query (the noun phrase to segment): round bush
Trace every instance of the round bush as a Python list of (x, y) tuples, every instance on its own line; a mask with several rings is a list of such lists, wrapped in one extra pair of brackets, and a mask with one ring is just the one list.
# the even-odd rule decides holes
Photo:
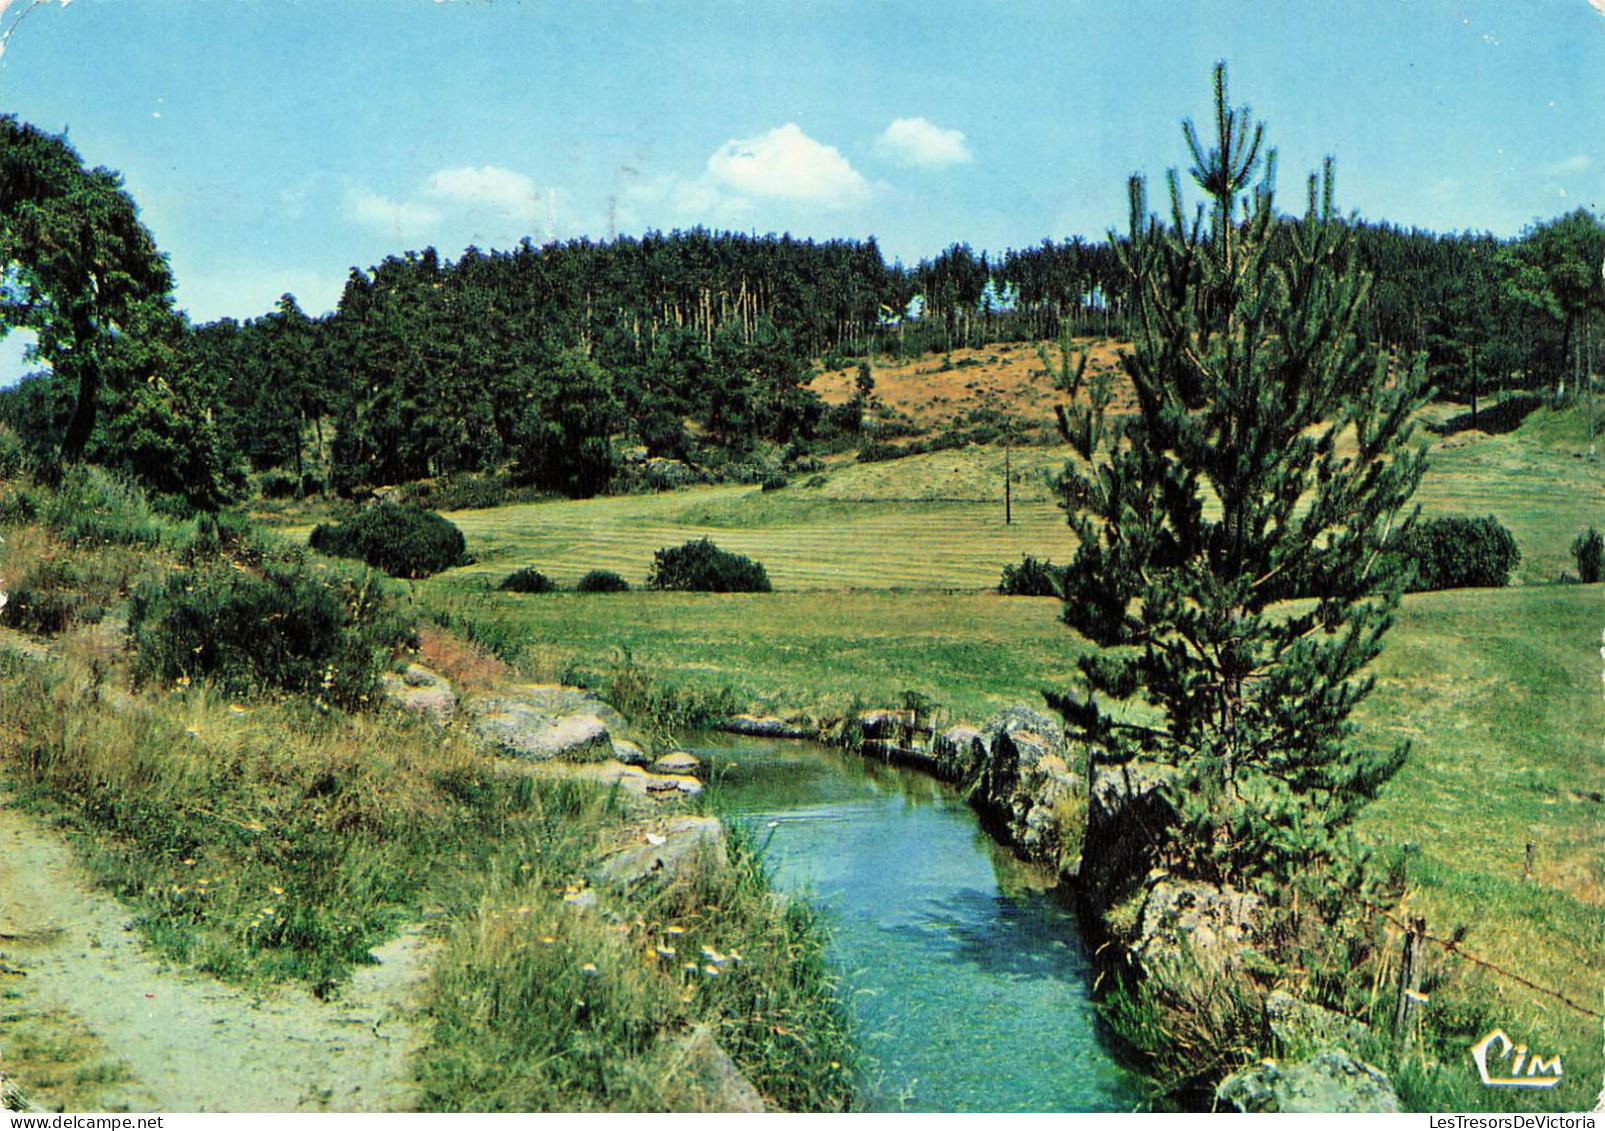
[(525, 567), (516, 571), (503, 580), (498, 587), (499, 591), (527, 594), (551, 593), (557, 589), (557, 585), (534, 567)]
[(460, 530), (439, 515), (409, 504), (381, 504), (365, 508), (340, 525), (319, 524), (312, 532), (309, 543), (313, 549), (334, 556), (355, 558), (397, 577), (420, 578), (466, 562), (465, 540)]
[(1483, 518), (1448, 517), (1429, 520), (1412, 527), (1399, 543), (1398, 549), (1405, 587), (1408, 591), (1430, 591), (1458, 588), (1504, 587), (1522, 557), (1513, 535), (1492, 516)]
[(335, 570), (269, 562), (259, 575), (221, 564), (202, 571), (187, 571), (136, 589), (129, 604), (129, 633), (137, 652), (136, 673), (170, 683), (190, 679), (210, 681), (229, 694), (244, 695), (274, 690), (314, 694), (326, 702), (355, 707), (374, 701), (380, 670), (393, 648), (408, 640), (409, 632), (372, 576), (353, 577)]
[(704, 537), (681, 546), (657, 550), (647, 584), (653, 589), (708, 592), (770, 592), (772, 588), (762, 564), (744, 556), (722, 550)]
[(576, 584), (576, 591), (583, 593), (604, 593), (625, 592), (630, 590), (630, 584), (617, 573), (605, 570), (593, 570), (586, 573)]
[(1050, 560), (1039, 560), (1030, 555), (1024, 555), (1019, 565), (1005, 564), (997, 591), (1003, 595), (1060, 597), (1063, 593), (1064, 568), (1055, 566)]

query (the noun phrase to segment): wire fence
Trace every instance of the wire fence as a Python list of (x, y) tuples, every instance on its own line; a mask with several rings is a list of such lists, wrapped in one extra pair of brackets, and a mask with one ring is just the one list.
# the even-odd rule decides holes
[(1560, 991), (1544, 986), (1464, 949), (1457, 940), (1440, 938), (1425, 931), (1419, 920), (1416, 925), (1405, 922), (1378, 905), (1361, 900), (1365, 906), (1405, 933), (1407, 939), (1414, 937), (1436, 945), (1445, 951), (1478, 967), (1485, 969), (1535, 992), (1555, 999), (1574, 1011), (1596, 1019), (1605, 1019), (1605, 1012), (1579, 1003)]

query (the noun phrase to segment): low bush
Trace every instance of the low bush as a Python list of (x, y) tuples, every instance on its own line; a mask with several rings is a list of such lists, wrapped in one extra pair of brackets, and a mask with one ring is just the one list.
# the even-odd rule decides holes
[(778, 472), (772, 472), (765, 476), (761, 485), (762, 491), (767, 492), (785, 489), (789, 484), (789, 480), (785, 474)]
[(1605, 537), (1591, 526), (1584, 534), (1579, 535), (1572, 545), (1571, 549), (1576, 562), (1580, 581), (1586, 584), (1598, 583), (1605, 575)]
[(720, 549), (706, 537), (680, 546), (657, 550), (647, 584), (653, 589), (708, 592), (770, 592), (772, 588), (763, 565), (749, 558)]
[(1024, 555), (1020, 564), (1005, 564), (998, 587), (999, 594), (1012, 596), (1057, 597), (1063, 596), (1064, 567), (1055, 566), (1049, 559), (1039, 560), (1030, 555)]
[(557, 588), (556, 584), (534, 567), (524, 567), (511, 574), (496, 587), (501, 591), (525, 594), (538, 594), (554, 592)]
[(398, 577), (420, 578), (467, 562), (465, 540), (459, 529), (439, 515), (410, 504), (382, 504), (364, 508), (339, 525), (319, 524), (312, 532), (309, 543), (313, 549), (333, 556), (353, 558)]
[(1456, 516), (1432, 519), (1411, 527), (1397, 544), (1397, 558), (1401, 579), (1407, 591), (1431, 591), (1459, 588), (1503, 587), (1522, 558), (1513, 534), (1493, 517), (1471, 518)]
[(32, 464), (31, 456), (26, 445), (10, 427), (0, 423), (0, 480), (20, 478), (28, 474)]
[(605, 570), (591, 570), (581, 577), (576, 586), (576, 591), (582, 593), (604, 593), (625, 592), (630, 590), (630, 584), (617, 573)]
[(259, 574), (221, 564), (202, 571), (181, 573), (136, 588), (129, 604), (129, 635), (136, 649), (135, 675), (173, 685), (206, 680), (230, 695), (242, 696), (274, 691), (303, 692), (315, 696), (322, 705), (359, 706), (370, 701), (391, 652), (411, 636), (374, 576), (274, 561)]
[(80, 465), (68, 469), (56, 491), (46, 493), (38, 502), (38, 518), (71, 548), (105, 545), (132, 546), (136, 545), (155, 546), (161, 542), (165, 524), (154, 512), (139, 488), (96, 467)]
[(7, 602), (0, 610), (0, 622), (23, 631), (43, 635), (57, 635), (75, 624), (98, 622), (104, 615), (104, 608), (84, 601), (79, 591), (80, 577), (70, 560), (62, 559), (40, 559), (21, 577), (11, 583)]
[(859, 463), (883, 462), (900, 458), (917, 453), (911, 450), (912, 446), (901, 446), (876, 440), (865, 443), (860, 449), (856, 458)]

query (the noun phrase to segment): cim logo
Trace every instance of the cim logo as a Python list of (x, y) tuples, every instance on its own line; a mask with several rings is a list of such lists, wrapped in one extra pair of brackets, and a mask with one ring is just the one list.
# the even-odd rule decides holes
[[(1488, 1087), (1542, 1089), (1553, 1088), (1561, 1082), (1563, 1074), (1561, 1061), (1558, 1055), (1547, 1060), (1535, 1055), (1529, 1059), (1527, 1046), (1514, 1044), (1502, 1030), (1496, 1029), (1472, 1047), (1471, 1052), (1483, 1084)], [(1500, 1062), (1513, 1056), (1508, 1075), (1493, 1075), (1505, 1067)]]

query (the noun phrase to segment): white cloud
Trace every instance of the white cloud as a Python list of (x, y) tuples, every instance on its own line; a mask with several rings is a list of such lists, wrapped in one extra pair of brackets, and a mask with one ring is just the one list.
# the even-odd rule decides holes
[(525, 220), (536, 218), (540, 212), (537, 188), (533, 180), (526, 175), (498, 166), (486, 165), (481, 167), (464, 167), (437, 171), (424, 182), (423, 191), (428, 197), (444, 202), (466, 206), (472, 211), (482, 211)]
[(535, 182), (527, 175), (496, 165), (443, 168), (424, 178), (403, 200), (363, 189), (350, 189), (345, 195), (345, 216), (396, 241), (427, 239), (443, 243), (510, 245), (543, 229), (546, 213), (545, 201)]
[(441, 212), (432, 206), (414, 201), (397, 201), (380, 194), (359, 190), (350, 190), (345, 197), (345, 212), (348, 217), (358, 223), (401, 241), (426, 236), (441, 220)]
[(970, 162), (972, 157), (963, 133), (959, 130), (940, 127), (921, 117), (895, 119), (891, 122), (879, 137), (877, 144), (882, 153), (901, 164), (935, 168)]
[(720, 147), (707, 161), (707, 178), (716, 186), (748, 197), (789, 201), (836, 209), (854, 208), (868, 201), (873, 188), (838, 150), (808, 137), (797, 125), (789, 123), (755, 137), (730, 140)]
[(1562, 176), (1568, 174), (1585, 172), (1592, 166), (1591, 158), (1585, 154), (1578, 154), (1566, 158), (1547, 167), (1544, 172), (1551, 176)]

